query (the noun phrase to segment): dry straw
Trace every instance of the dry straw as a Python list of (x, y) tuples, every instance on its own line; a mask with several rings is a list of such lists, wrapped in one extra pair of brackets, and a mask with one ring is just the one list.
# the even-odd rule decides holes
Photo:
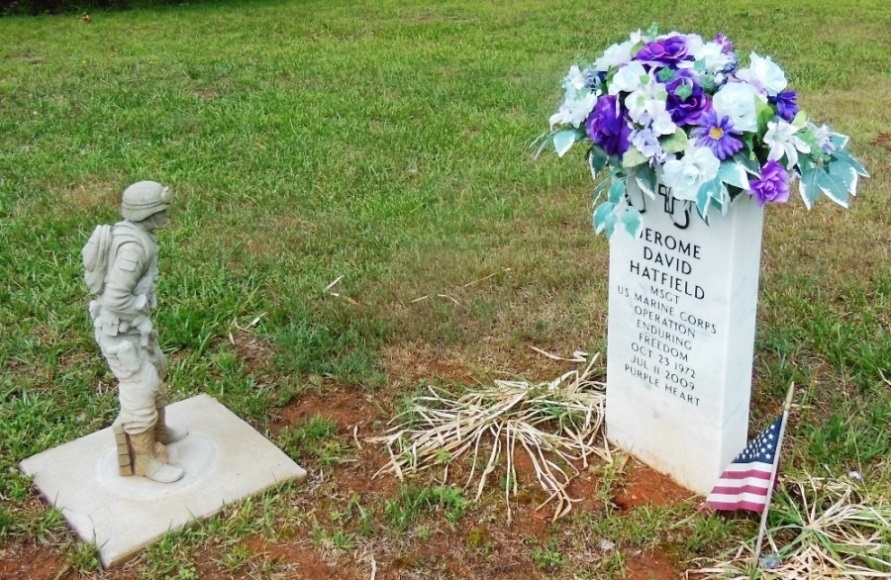
[(849, 481), (809, 478), (799, 481), (787, 481), (783, 492), (778, 491), (772, 519), (779, 524), (768, 529), (767, 538), (772, 554), (761, 560), (753, 571), (751, 561), (754, 542), (746, 543), (724, 561), (708, 561), (705, 568), (687, 571), (687, 578), (726, 578), (738, 579), (761, 578), (791, 579), (840, 578), (891, 578), (891, 504), (882, 501), (874, 506), (857, 485)]
[(391, 460), (375, 474), (392, 473), (402, 480), (407, 474), (441, 466), (447, 480), (450, 464), (466, 454), (472, 454), (472, 463), (466, 486), (476, 484), (476, 499), (480, 498), (492, 473), (503, 463), (506, 475), (504, 489), (509, 522), (511, 518), (510, 498), (517, 495), (516, 452), (525, 452), (533, 465), (538, 482), (548, 497), (537, 509), (556, 501), (554, 521), (568, 513), (576, 500), (569, 495), (567, 487), (571, 480), (580, 473), (577, 465), (587, 468), (590, 456), (611, 461), (611, 454), (602, 433), (605, 405), (605, 384), (591, 380), (599, 355), (594, 355), (583, 371), (571, 371), (550, 382), (533, 384), (523, 381), (501, 381), (454, 397), (430, 386), (409, 410), (394, 418), (386, 435), (369, 441), (386, 444)]

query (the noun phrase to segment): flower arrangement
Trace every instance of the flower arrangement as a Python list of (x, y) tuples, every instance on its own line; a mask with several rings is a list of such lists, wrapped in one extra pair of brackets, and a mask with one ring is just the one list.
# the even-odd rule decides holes
[(758, 204), (787, 202), (794, 180), (808, 210), (822, 193), (845, 208), (856, 193), (859, 176), (868, 177), (868, 173), (846, 150), (848, 138), (812, 121), (798, 108), (796, 92), (789, 89), (785, 73), (771, 58), (752, 53), (747, 67), (741, 67), (730, 41), (721, 34), (709, 42), (694, 34), (669, 33), (661, 36), (653, 26), (647, 33), (633, 32), (627, 41), (611, 46), (589, 66), (572, 66), (563, 82), (566, 97), (550, 121), (551, 131), (545, 134), (540, 150), (551, 142), (561, 158), (577, 141), (591, 141), (586, 157), (594, 178), (608, 168), (610, 173), (596, 188), (596, 202), (607, 191), (607, 199), (596, 206), (593, 218), (595, 230), (611, 237), (619, 225), (636, 238), (644, 228), (641, 213), (630, 203), (625, 190), (631, 178), (645, 195), (655, 198), (658, 180), (670, 189), (672, 198), (693, 205), (707, 223), (710, 209), (726, 215), (735, 200), (745, 194), (755, 197)]

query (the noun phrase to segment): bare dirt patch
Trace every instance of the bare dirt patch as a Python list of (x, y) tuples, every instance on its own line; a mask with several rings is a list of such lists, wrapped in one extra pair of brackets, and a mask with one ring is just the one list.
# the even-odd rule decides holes
[(885, 132), (880, 132), (870, 143), (874, 145), (882, 148), (887, 151), (891, 151), (891, 133)]
[[(227, 557), (234, 547), (224, 542), (192, 548), (189, 558), (200, 577), (210, 579), (258, 577), (351, 579), (369, 577), (373, 568), (378, 579), (427, 577), (480, 578), (571, 578), (578, 555), (569, 545), (578, 546), (571, 526), (553, 522), (554, 505), (537, 509), (547, 498), (536, 481), (535, 470), (524, 450), (514, 453), (519, 493), (511, 498), (512, 522), (508, 523), (504, 495), (505, 474), (498, 470), (491, 474), (481, 501), (473, 504), (455, 525), (446, 521), (441, 507), (423, 513), (403, 531), (394, 528), (387, 515), (388, 505), (396, 503), (405, 487), (418, 489), (443, 483), (442, 470), (425, 472), (401, 482), (393, 475), (373, 476), (389, 459), (384, 447), (366, 440), (383, 434), (392, 415), (393, 393), (375, 393), (328, 384), (300, 396), (273, 412), (269, 430), (275, 437), (287, 427), (298, 426), (319, 415), (337, 424), (335, 436), (344, 448), (341, 461), (327, 465), (297, 458), (310, 474), (308, 482), (284, 493), (296, 519), (276, 523), (273, 537), (254, 533), (237, 542), (248, 555), (244, 563), (234, 569)], [(71, 570), (60, 549), (17, 539), (4, 548), (0, 572), (1, 578), (131, 578), (134, 573), (130, 568), (85, 574)], [(690, 493), (643, 465), (632, 462), (625, 467), (621, 488), (613, 490), (614, 518), (638, 506), (672, 504), (689, 500)], [(594, 457), (589, 468), (579, 465), (579, 474), (570, 486), (571, 495), (581, 501), (573, 506), (574, 514), (608, 513), (603, 504), (602, 467)], [(665, 552), (629, 550), (625, 553), (628, 578), (679, 578), (682, 572)], [(438, 360), (430, 355), (420, 357), (414, 380), (437, 377), (468, 383), (475, 370), (455, 359)], [(534, 554), (557, 541), (573, 564), (551, 569), (541, 568)], [(236, 348), (246, 360), (261, 362), (267, 347), (247, 334), (235, 338)], [(459, 486), (466, 484), (470, 466), (458, 463), (450, 469), (448, 483)], [(370, 530), (362, 531), (357, 504), (370, 514)], [(583, 540), (582, 551), (598, 558), (598, 547)], [(472, 501), (477, 490), (473, 484), (464, 489), (464, 497)], [(338, 533), (349, 542), (346, 548), (335, 545)], [(398, 362), (409, 367), (407, 358)]]
[(260, 337), (256, 336), (247, 330), (236, 329), (235, 331), (229, 333), (229, 342), (238, 357), (244, 361), (246, 368), (249, 373), (254, 373), (266, 371), (274, 357), (275, 351), (268, 341)]
[(76, 573), (68, 566), (63, 556), (47, 546), (41, 545), (32, 540), (16, 539), (0, 548), (0, 578), (11, 580), (64, 580), (77, 577)]
[(669, 477), (655, 471), (633, 460), (625, 469), (626, 482), (624, 486), (618, 490), (614, 490), (613, 503), (621, 510), (630, 509), (646, 505), (672, 505), (683, 502), (695, 496), (691, 492), (681, 487)]
[(631, 554), (627, 559), (627, 570), (628, 578), (632, 580), (672, 580), (680, 578), (683, 576), (682, 572), (675, 566), (670, 558), (658, 549), (654, 551), (638, 551)]
[(66, 208), (79, 210), (88, 209), (116, 207), (119, 203), (119, 199), (124, 186), (116, 183), (99, 181), (93, 182), (80, 183), (64, 189), (61, 193), (62, 200)]

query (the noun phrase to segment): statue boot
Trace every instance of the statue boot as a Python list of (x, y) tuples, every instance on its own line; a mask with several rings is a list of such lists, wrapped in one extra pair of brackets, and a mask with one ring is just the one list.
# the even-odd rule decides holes
[(119, 474), (123, 476), (139, 475), (160, 483), (172, 483), (182, 478), (184, 474), (183, 470), (167, 463), (166, 449), (162, 443), (155, 441), (154, 430), (151, 429), (139, 434), (127, 434), (120, 423), (114, 423), (113, 428), (116, 441), (118, 454)]
[(158, 417), (154, 429), (154, 437), (156, 442), (166, 445), (179, 441), (185, 438), (189, 432), (187, 428), (182, 429), (170, 427), (166, 422), (165, 404), (160, 404), (157, 408)]

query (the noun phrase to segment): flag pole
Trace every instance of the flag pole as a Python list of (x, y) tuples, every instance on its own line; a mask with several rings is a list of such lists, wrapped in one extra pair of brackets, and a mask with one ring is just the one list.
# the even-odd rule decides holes
[(790, 385), (784, 405), (784, 410), (779, 432), (776, 450), (774, 457), (769, 485), (767, 492), (767, 496), (760, 523), (759, 532), (755, 548), (753, 561), (756, 569), (758, 568), (759, 561), (763, 539), (766, 529), (767, 519), (773, 492), (777, 477), (782, 443), (794, 393), (794, 381)]

